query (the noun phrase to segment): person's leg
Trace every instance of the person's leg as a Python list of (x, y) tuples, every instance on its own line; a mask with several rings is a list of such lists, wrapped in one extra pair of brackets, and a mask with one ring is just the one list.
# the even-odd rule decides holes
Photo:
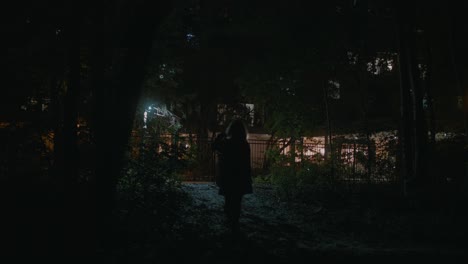
[(232, 220), (233, 215), (232, 211), (233, 213), (232, 207), (233, 209), (232, 203), (233, 205), (233, 197), (230, 195), (225, 195), (224, 214), (225, 212), (226, 217), (229, 222)]
[(241, 209), (242, 196), (235, 196), (233, 199), (233, 217), (238, 221), (240, 217)]
[(238, 232), (239, 230), (239, 221), (241, 209), (241, 205), (242, 197), (241, 195), (237, 195), (233, 197), (232, 198), (232, 219), (231, 228), (233, 232)]
[(227, 220), (228, 227), (234, 232), (236, 232), (238, 228), (238, 221), (239, 217), (238, 208), (238, 199), (237, 195), (225, 195), (225, 207), (224, 207)]

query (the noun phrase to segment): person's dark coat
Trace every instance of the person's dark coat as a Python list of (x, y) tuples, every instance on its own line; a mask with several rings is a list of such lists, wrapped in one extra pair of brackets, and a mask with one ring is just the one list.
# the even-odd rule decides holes
[(213, 146), (218, 153), (218, 173), (216, 181), (219, 188), (219, 195), (226, 195), (240, 196), (252, 193), (252, 185), (250, 159), (250, 147), (248, 143), (245, 139), (237, 138), (232, 138), (228, 139), (218, 137)]

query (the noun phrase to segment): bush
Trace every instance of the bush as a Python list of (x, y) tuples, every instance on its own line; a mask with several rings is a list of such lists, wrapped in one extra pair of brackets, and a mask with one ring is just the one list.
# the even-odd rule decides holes
[(135, 239), (165, 236), (167, 231), (171, 229), (177, 219), (179, 211), (188, 198), (181, 188), (181, 179), (180, 172), (183, 167), (171, 155), (169, 148), (163, 148), (162, 152), (154, 151), (155, 145), (160, 142), (149, 142), (141, 143), (139, 154), (135, 157), (127, 162), (117, 183), (117, 208), (119, 216), (121, 220), (122, 228), (133, 228), (130, 230), (125, 230)]
[(294, 198), (296, 189), (298, 185), (298, 178), (294, 168), (287, 166), (275, 166), (272, 170), (270, 179), (276, 190), (280, 198), (282, 198), (289, 202)]
[[(350, 190), (355, 187), (359, 189), (362, 184), (388, 182), (396, 179), (396, 159), (397, 151), (396, 144), (397, 142), (395, 136), (389, 136), (383, 140), (380, 141), (378, 146), (379, 152), (373, 146), (368, 153), (359, 148), (355, 153), (343, 152), (340, 144), (334, 144), (333, 153), (329, 153), (328, 158), (321, 156), (314, 157), (309, 160), (302, 159), (299, 163), (295, 156), (289, 154), (282, 154), (278, 148), (274, 148), (270, 149), (266, 152), (267, 164), (269, 164), (269, 170), (267, 174), (262, 176), (257, 176), (256, 183), (268, 182), (274, 185), (280, 198), (290, 201), (294, 199), (301, 200), (306, 200), (314, 194), (318, 194), (332, 191), (343, 190)], [(295, 149), (300, 150), (300, 145), (297, 145)], [(367, 165), (371, 166), (370, 175)], [(351, 158), (355, 158), (354, 162)]]
[(291, 155), (282, 155), (278, 149), (271, 149), (266, 153), (270, 166), (269, 173), (266, 175), (256, 177), (256, 183), (270, 182), (273, 185), (279, 198), (288, 202), (295, 200), (305, 201), (313, 192), (322, 192), (331, 190), (333, 186), (333, 178), (331, 174), (331, 161), (326, 161), (319, 163), (315, 163), (305, 160), (299, 163), (294, 163), (295, 157)]

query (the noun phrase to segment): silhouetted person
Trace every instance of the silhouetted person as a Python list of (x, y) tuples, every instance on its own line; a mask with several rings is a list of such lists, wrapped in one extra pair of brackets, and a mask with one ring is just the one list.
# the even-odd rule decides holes
[(219, 172), (216, 181), (219, 188), (219, 194), (224, 196), (225, 200), (224, 210), (230, 227), (235, 234), (239, 231), (239, 220), (241, 209), (242, 198), (244, 194), (252, 193), (252, 185), (250, 159), (250, 148), (246, 138), (247, 134), (244, 124), (239, 120), (234, 120), (227, 128), (226, 133), (222, 133), (218, 135), (213, 144), (213, 148), (217, 151), (218, 157), (218, 164)]

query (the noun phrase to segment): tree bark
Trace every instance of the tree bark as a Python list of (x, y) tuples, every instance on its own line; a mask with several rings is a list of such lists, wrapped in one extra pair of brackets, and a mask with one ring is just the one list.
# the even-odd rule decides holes
[(450, 19), (448, 33), (449, 31), (450, 57), (451, 57), (452, 69), (453, 70), (456, 88), (462, 101), (463, 121), (464, 130), (465, 136), (465, 148), (464, 146), (465, 154), (464, 163), (465, 170), (465, 174), (462, 181), (464, 193), (468, 193), (468, 144), (468, 88), (463, 88), (463, 74), (461, 74), (459, 65), (457, 62), (456, 53), (457, 55), (456, 45), (454, 36), (455, 32), (456, 23), (454, 14), (449, 13), (449, 17)]
[[(99, 159), (96, 170), (96, 179), (95, 190), (97, 225), (98, 235), (101, 247), (105, 249), (113, 246), (116, 242), (113, 235), (113, 213), (115, 206), (116, 183), (123, 164), (123, 156), (131, 131), (136, 108), (138, 102), (148, 60), (150, 56), (155, 30), (169, 10), (168, 4), (161, 1), (153, 1), (142, 0), (138, 1), (127, 1), (122, 7), (122, 13), (126, 13), (126, 16), (118, 16), (109, 23), (103, 23), (104, 31), (111, 31), (114, 24), (121, 24), (126, 29), (121, 40), (119, 34), (110, 34), (102, 39), (99, 39), (95, 46), (96, 64), (97, 75), (95, 79), (94, 87), (96, 98), (96, 116), (95, 127), (97, 154)], [(115, 46), (115, 41), (125, 48), (116, 49), (121, 53), (122, 60), (119, 71), (114, 74), (112, 80), (106, 79), (106, 65), (112, 65), (106, 61), (113, 58), (105, 56), (107, 48)], [(105, 5), (102, 10), (107, 10)]]
[[(325, 138), (325, 159), (330, 159), (331, 163), (331, 173), (332, 181), (334, 180), (335, 176), (335, 165), (333, 149), (332, 134), (332, 129), (330, 116), (330, 112), (328, 98), (327, 85), (327, 81), (325, 81), (323, 89), (324, 97), (325, 112), (326, 116), (327, 128), (327, 134)], [(328, 144), (328, 149), (327, 146), (327, 142)]]
[(422, 91), (419, 78), (416, 56), (416, 51), (414, 35), (414, 24), (415, 8), (414, 3), (404, 3), (400, 2), (398, 8), (398, 34), (399, 48), (400, 78), (400, 85), (401, 107), (400, 111), (402, 132), (399, 138), (402, 149), (403, 183), (403, 192), (405, 195), (414, 194), (421, 189), (423, 184), (425, 151), (426, 151), (427, 134), (424, 123), (424, 114), (422, 106)]

